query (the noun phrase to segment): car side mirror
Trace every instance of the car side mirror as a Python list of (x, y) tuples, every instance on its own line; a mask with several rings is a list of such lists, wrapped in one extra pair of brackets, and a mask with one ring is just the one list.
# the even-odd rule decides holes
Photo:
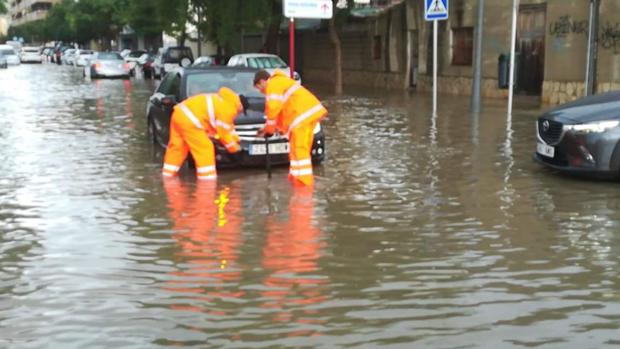
[(174, 95), (165, 95), (167, 96), (163, 97), (161, 101), (162, 105), (166, 106), (167, 107), (172, 107), (177, 104), (176, 96)]

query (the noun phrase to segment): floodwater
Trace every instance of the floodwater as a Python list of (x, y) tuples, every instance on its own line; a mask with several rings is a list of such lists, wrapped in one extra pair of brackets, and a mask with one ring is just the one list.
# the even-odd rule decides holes
[(317, 170), (315, 190), (297, 190), (286, 181), (287, 168), (278, 168), (270, 181), (262, 169), (220, 171), (217, 186), (197, 185), (191, 174), (178, 181), (162, 182), (159, 161), (146, 139), (145, 104), (156, 83), (142, 80), (84, 81), (80, 70), (43, 64), (0, 69), (0, 348), (565, 348), (609, 348), (620, 346), (620, 197), (617, 183), (584, 181), (557, 175), (533, 163), (535, 107), (518, 111), (508, 120), (503, 101), (489, 101), (480, 117), (469, 116), (467, 98), (440, 96), (439, 117), (431, 118), (428, 97), (401, 92), (359, 92), (335, 98), (321, 92), (331, 116), (324, 125), (328, 139), (328, 159)]

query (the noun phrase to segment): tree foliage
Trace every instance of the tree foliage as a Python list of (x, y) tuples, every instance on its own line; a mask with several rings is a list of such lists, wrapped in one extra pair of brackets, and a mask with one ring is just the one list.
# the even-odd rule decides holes
[(0, 0), (0, 14), (3, 14), (7, 13), (7, 7), (6, 0)]

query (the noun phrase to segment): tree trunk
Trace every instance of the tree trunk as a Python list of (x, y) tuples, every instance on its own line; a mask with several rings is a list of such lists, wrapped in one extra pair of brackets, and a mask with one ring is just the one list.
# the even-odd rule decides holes
[(336, 95), (342, 94), (343, 90), (342, 64), (342, 51), (341, 42), (337, 32), (335, 22), (335, 18), (332, 17), (329, 21), (329, 34), (330, 40), (334, 48), (335, 56), (334, 54), (335, 60), (334, 64), (335, 70), (335, 82), (334, 91)]

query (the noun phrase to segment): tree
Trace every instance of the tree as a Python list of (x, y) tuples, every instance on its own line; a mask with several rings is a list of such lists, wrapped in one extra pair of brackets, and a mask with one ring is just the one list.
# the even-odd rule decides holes
[[(243, 0), (193, 0), (192, 3), (198, 14), (204, 14), (204, 18), (198, 23), (197, 21), (193, 22), (198, 28), (203, 36), (217, 45), (219, 51), (225, 51), (227, 55), (239, 49), (242, 37), (245, 32), (252, 31), (264, 31), (274, 20), (274, 5), (281, 2), (277, 0), (255, 0), (251, 1)], [(276, 28), (278, 28), (281, 18), (281, 4), (277, 12), (278, 22)]]
[(6, 0), (0, 0), (0, 14), (4, 14), (8, 12), (7, 11)]
[(330, 40), (334, 48), (334, 67), (335, 73), (334, 90), (335, 94), (342, 94), (343, 90), (342, 61), (342, 47), (338, 32), (338, 28), (346, 19), (349, 16), (350, 10), (353, 6), (353, 0), (347, 0), (347, 6), (343, 9), (337, 8), (338, 0), (332, 0), (334, 15), (329, 21), (328, 28)]

